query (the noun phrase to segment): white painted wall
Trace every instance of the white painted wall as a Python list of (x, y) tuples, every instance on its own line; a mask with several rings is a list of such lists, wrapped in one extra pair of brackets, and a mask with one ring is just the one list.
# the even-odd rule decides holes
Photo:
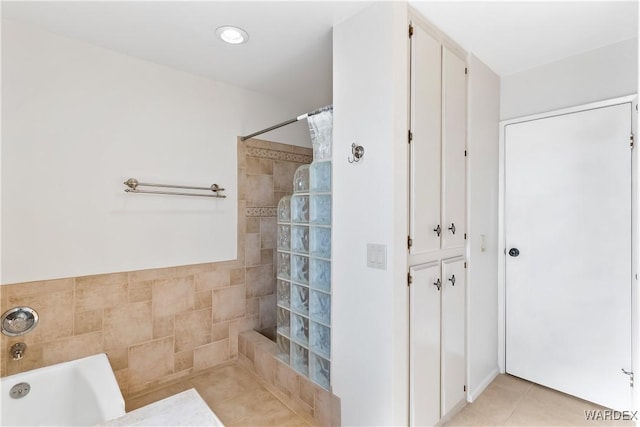
[(468, 311), (468, 382), (470, 399), (474, 400), (498, 373), (498, 159), (499, 137), (500, 77), (471, 53), (468, 57), (468, 152), (469, 230)]
[[(332, 377), (333, 391), (342, 399), (342, 425), (408, 425), (408, 350), (406, 262), (407, 202), (407, 57), (407, 5), (400, 2), (379, 2), (334, 27), (334, 141), (333, 238)], [(387, 270), (366, 268), (366, 246), (367, 242), (387, 245)], [(357, 164), (350, 164), (346, 161), (354, 141), (365, 147), (365, 157)]]
[(638, 83), (638, 39), (635, 38), (590, 51), (555, 62), (501, 78), (501, 87), (500, 116), (502, 120), (525, 116), (637, 93)]
[[(8, 283), (236, 259), (237, 187), (236, 137), (304, 113), (300, 106), (158, 65), (4, 20), (2, 27), (2, 283)], [(226, 188), (227, 199), (218, 199), (124, 194), (123, 181), (131, 176), (142, 181), (207, 186), (215, 182)], [(265, 136), (276, 141), (300, 145), (310, 145), (305, 122)]]

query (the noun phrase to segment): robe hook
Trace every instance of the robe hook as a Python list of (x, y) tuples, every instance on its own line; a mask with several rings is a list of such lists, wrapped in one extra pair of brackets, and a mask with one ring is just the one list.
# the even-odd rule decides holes
[(364, 147), (360, 145), (356, 145), (356, 143), (352, 143), (352, 156), (347, 158), (349, 163), (354, 163), (359, 162), (359, 161), (364, 155)]

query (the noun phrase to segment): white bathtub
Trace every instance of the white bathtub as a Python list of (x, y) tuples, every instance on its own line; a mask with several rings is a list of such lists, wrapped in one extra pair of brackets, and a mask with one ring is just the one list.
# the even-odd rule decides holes
[[(93, 356), (21, 373), (0, 379), (1, 387), (0, 408), (0, 426), (31, 426), (38, 425), (83, 426), (93, 425), (125, 415), (125, 403), (106, 355), (99, 354)], [(30, 392), (25, 396), (18, 399), (10, 397), (10, 391), (13, 386), (20, 383), (30, 384)]]

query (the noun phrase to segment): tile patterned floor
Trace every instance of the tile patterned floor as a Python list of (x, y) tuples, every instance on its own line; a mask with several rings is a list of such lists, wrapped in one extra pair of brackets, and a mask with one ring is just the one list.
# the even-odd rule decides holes
[(448, 427), (457, 426), (634, 426), (634, 422), (626, 421), (604, 421), (586, 420), (584, 410), (603, 410), (604, 408), (589, 402), (507, 375), (499, 375), (473, 403), (469, 404), (444, 425)]
[(310, 426), (304, 420), (293, 412), (263, 386), (260, 379), (250, 371), (234, 362), (230, 362), (216, 367), (192, 377), (170, 384), (156, 390), (126, 400), (126, 412), (130, 411), (194, 387), (200, 395), (223, 423), (228, 427), (239, 426)]

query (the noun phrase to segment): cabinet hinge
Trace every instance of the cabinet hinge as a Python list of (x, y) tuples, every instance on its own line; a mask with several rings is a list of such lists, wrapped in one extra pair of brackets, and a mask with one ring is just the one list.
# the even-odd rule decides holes
[(414, 32), (414, 28), (413, 25), (410, 24), (409, 27), (408, 34), (410, 38), (412, 37)]
[(467, 387), (465, 384), (463, 387), (463, 391), (466, 392), (467, 391)]
[(408, 142), (410, 145), (413, 139), (413, 134), (411, 130), (408, 130)]
[(630, 136), (630, 146), (632, 150), (634, 147), (634, 136), (632, 133)]
[(467, 238), (467, 234), (465, 232), (464, 234), (464, 240), (468, 239)]
[(467, 263), (465, 260), (464, 264), (464, 268), (467, 268)]
[(412, 240), (410, 236), (408, 236), (407, 241), (407, 246), (409, 250), (412, 246)]
[(467, 157), (468, 155), (467, 150), (464, 151), (464, 156)]
[(620, 370), (625, 374), (629, 376), (630, 383), (630, 387), (633, 388), (634, 386), (634, 374), (632, 371), (628, 371), (623, 368)]
[(408, 287), (411, 283), (412, 285), (412, 277), (410, 273), (408, 273), (407, 276), (407, 281)]
[(465, 75), (468, 74), (468, 69), (469, 68), (465, 67)]

